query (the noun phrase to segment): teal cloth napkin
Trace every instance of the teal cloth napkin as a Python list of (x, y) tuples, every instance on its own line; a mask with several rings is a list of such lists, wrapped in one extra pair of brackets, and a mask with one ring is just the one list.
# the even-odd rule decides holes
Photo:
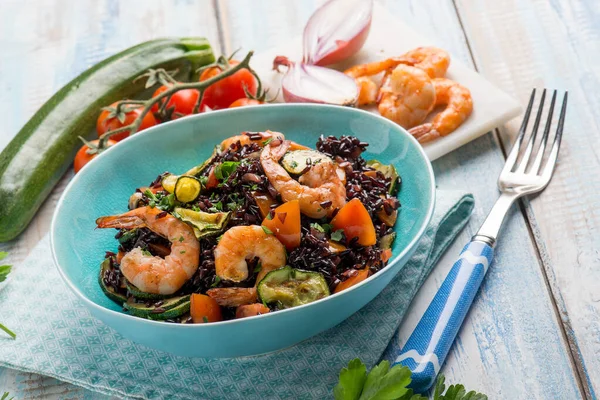
[(358, 356), (369, 368), (383, 356), (393, 357), (398, 345), (397, 340), (390, 340), (396, 331), (413, 297), (438, 259), (470, 217), (474, 203), (472, 195), (457, 191), (438, 191), (434, 216), (414, 256), (378, 297), (358, 312), (339, 325), (288, 349), (261, 356), (230, 359), (206, 359), (178, 357), (135, 344), (94, 318), (64, 284), (51, 260), (48, 237), (39, 243), (22, 265), (17, 266), (10, 283), (0, 294), (0, 320), (17, 333), (17, 339), (0, 338), (0, 366), (46, 375), (103, 393), (127, 398), (218, 399), (317, 399), (330, 398), (340, 370), (350, 360)]

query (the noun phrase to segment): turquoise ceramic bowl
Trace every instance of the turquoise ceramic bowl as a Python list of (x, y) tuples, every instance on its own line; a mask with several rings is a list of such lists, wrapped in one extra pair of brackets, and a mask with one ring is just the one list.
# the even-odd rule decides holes
[[(260, 354), (288, 347), (338, 324), (372, 300), (404, 266), (414, 251), (432, 215), (434, 204), (434, 178), (431, 166), (421, 147), (405, 130), (384, 118), (356, 109), (322, 105), (286, 104), (223, 110), (181, 119), (149, 129), (104, 152), (75, 176), (60, 199), (52, 221), (51, 240), (54, 259), (65, 282), (89, 309), (91, 313), (125, 337), (149, 347), (183, 356), (202, 357), (234, 357)], [(208, 158), (214, 146), (225, 138), (246, 131), (263, 131), (268, 129), (282, 132), (290, 139), (314, 148), (318, 135), (354, 135), (370, 144), (364, 158), (375, 158), (385, 163), (393, 163), (403, 178), (400, 199), (402, 206), (396, 228), (398, 235), (393, 247), (393, 256), (388, 266), (378, 273), (350, 289), (304, 306), (251, 318), (209, 324), (189, 325), (172, 324), (141, 319), (123, 313), (120, 307), (106, 297), (98, 285), (99, 266), (106, 250), (116, 251), (115, 229), (95, 229), (95, 218), (127, 211), (127, 200), (136, 188), (147, 184), (163, 171), (182, 172)]]

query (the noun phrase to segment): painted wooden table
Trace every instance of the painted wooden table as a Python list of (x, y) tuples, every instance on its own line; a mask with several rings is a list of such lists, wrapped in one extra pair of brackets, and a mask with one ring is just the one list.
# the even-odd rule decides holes
[[(427, 0), (381, 1), (394, 15), (426, 35), (437, 38), (437, 44), (525, 103), (533, 86), (569, 89), (571, 101), (558, 169), (548, 189), (538, 198), (523, 201), (512, 213), (499, 244), (496, 259), (442, 371), (450, 382), (460, 382), (489, 395), (489, 399), (595, 399), (600, 390), (600, 240), (597, 235), (600, 224), (600, 136), (597, 122), (600, 115), (600, 6), (595, 0)], [(0, 149), (5, 145), (41, 104), (70, 79), (101, 59), (135, 43), (159, 36), (208, 36), (217, 52), (228, 54), (237, 48), (262, 50), (296, 36), (320, 1), (234, 0), (171, 1), (151, 0), (120, 1), (114, 0), (2, 0), (0, 7)], [(433, 163), (439, 187), (460, 187), (472, 190), (478, 202), (472, 220), (420, 291), (403, 325), (402, 338), (407, 338), (461, 248), (477, 228), (496, 197), (495, 180), (502, 167), (504, 156), (517, 132), (519, 121), (515, 120)], [(17, 398), (98, 399), (104, 396), (47, 377), (0, 369), (0, 392), (9, 391)], [(8, 250), (15, 268), (47, 231), (55, 203), (70, 176), (65, 177), (24, 234), (13, 242), (0, 245), (0, 250)]]

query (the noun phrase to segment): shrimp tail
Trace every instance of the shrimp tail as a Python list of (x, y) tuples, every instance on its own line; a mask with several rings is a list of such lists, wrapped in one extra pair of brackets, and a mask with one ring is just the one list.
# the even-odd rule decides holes
[(442, 136), (434, 127), (433, 123), (426, 123), (409, 129), (409, 133), (414, 137), (421, 143), (426, 143), (437, 139)]
[(146, 225), (144, 221), (140, 217), (133, 215), (116, 215), (114, 216), (106, 216), (96, 219), (97, 228), (108, 228), (131, 229), (141, 227)]

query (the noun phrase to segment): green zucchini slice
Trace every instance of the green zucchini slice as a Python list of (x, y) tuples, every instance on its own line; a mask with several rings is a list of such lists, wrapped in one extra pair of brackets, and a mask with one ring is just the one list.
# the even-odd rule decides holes
[(296, 150), (285, 153), (281, 163), (288, 173), (298, 175), (309, 165), (314, 165), (320, 162), (328, 162), (333, 163), (332, 159), (326, 155), (315, 150)]
[(167, 175), (166, 175), (162, 178), (161, 183), (162, 187), (169, 193), (174, 193), (176, 184), (178, 179), (179, 179), (179, 175), (169, 174)]
[(393, 243), (396, 237), (396, 233), (392, 232), (380, 238), (380, 240), (379, 247), (384, 250), (389, 249), (391, 249)]
[(210, 213), (177, 207), (174, 211), (174, 215), (183, 221), (191, 225), (198, 240), (199, 239), (205, 237), (218, 235), (223, 231), (231, 216), (231, 212), (224, 212)]
[(119, 305), (123, 305), (127, 300), (126, 296), (119, 293), (115, 292), (114, 288), (107, 286), (104, 281), (104, 277), (107, 272), (111, 269), (111, 264), (108, 258), (102, 262), (100, 270), (99, 279), (99, 283), (102, 290), (106, 296)]
[(169, 297), (169, 295), (154, 294), (141, 291), (141, 290), (127, 280), (125, 280), (127, 289), (132, 296), (136, 299), (145, 300), (159, 300), (164, 299)]
[(401, 178), (395, 168), (393, 164), (387, 165), (383, 164), (377, 160), (370, 160), (366, 162), (368, 166), (382, 173), (386, 178), (390, 178), (391, 182), (389, 192), (391, 195), (395, 194), (398, 190), (401, 183)]
[(218, 153), (219, 151), (219, 147), (218, 145), (214, 147), (213, 152), (210, 157), (201, 164), (192, 168), (185, 173), (185, 175), (199, 177), (204, 171), (213, 161), (213, 160)]
[(178, 317), (188, 312), (190, 308), (190, 295), (186, 295), (184, 296), (179, 296), (166, 299), (161, 303), (155, 304), (149, 306), (145, 303), (140, 303), (128, 301), (123, 304), (123, 306), (130, 314), (138, 317), (159, 320), (169, 319)]
[(269, 272), (260, 282), (258, 286), (258, 293), (261, 300), (265, 303), (276, 303), (278, 308), (289, 308), (310, 303), (330, 295), (328, 286), (322, 274), (315, 272), (306, 271), (292, 268), (288, 265), (279, 269)]

